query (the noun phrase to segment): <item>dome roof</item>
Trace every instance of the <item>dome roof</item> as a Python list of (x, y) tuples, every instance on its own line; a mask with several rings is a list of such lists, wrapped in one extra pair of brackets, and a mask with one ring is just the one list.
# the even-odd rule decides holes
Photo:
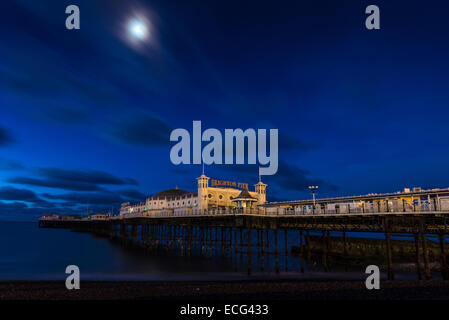
[(175, 189), (170, 189), (163, 191), (160, 192), (156, 194), (151, 197), (153, 199), (159, 199), (172, 198), (181, 197), (191, 193), (191, 192), (184, 190), (179, 189), (177, 188), (173, 188)]

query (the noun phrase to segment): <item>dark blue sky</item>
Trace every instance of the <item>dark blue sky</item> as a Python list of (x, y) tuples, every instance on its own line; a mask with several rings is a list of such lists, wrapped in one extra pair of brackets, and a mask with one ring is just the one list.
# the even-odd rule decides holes
[[(397, 191), (405, 187), (449, 187), (449, 148), (447, 125), (449, 117), (448, 4), (444, 1), (251, 1), (176, 1), (60, 0), (56, 1), (8, 0), (0, 3), (0, 219), (31, 220), (45, 212), (77, 213), (84, 211), (87, 203), (94, 210), (117, 208), (121, 201), (142, 199), (146, 196), (174, 186), (194, 191), (197, 187), (195, 179), (201, 172), (201, 166), (173, 166), (169, 158), (169, 132), (179, 127), (191, 130), (192, 120), (201, 120), (204, 128), (278, 128), (281, 148), (278, 175), (265, 177), (269, 200), (310, 198), (307, 185), (320, 185), (319, 197)], [(257, 183), (257, 166), (206, 167), (206, 174), (215, 178)], [(146, 16), (151, 22), (151, 40), (136, 47), (127, 42), (126, 22), (135, 15)], [(365, 7), (376, 3), (381, 9), (381, 30), (369, 31), (365, 28)], [(81, 30), (65, 29), (65, 7), (71, 4), (79, 5), (81, 12)]]

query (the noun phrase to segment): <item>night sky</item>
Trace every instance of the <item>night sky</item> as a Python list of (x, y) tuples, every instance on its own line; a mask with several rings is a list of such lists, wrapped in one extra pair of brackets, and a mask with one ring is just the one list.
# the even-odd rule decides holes
[[(89, 0), (9, 0), (0, 2), (0, 220), (34, 220), (44, 212), (84, 213), (87, 205), (93, 211), (118, 209), (122, 201), (139, 201), (159, 191), (176, 187), (195, 192), (202, 165), (172, 165), (169, 158), (171, 130), (177, 128), (192, 130), (192, 120), (202, 120), (203, 129), (248, 128), (279, 128), (279, 173), (262, 178), (268, 185), (268, 201), (310, 198), (307, 185), (320, 185), (318, 197), (399, 191), (405, 187), (449, 187), (449, 141), (447, 131), (449, 118), (448, 5), (446, 1), (264, 1), (240, 0), (236, 1), (164, 0), (147, 1)], [(258, 166), (223, 166), (206, 166), (206, 176), (255, 184), (258, 178)], [(150, 38), (139, 43), (130, 41), (126, 23), (136, 15), (149, 20)], [(365, 29), (365, 7), (371, 4), (379, 5), (381, 14), (381, 30)], [(81, 13), (81, 30), (67, 30), (65, 8), (71, 4), (79, 5)]]

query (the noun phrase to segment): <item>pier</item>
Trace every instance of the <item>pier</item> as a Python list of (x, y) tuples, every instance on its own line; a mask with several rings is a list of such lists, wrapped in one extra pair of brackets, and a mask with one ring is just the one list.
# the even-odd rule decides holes
[[(246, 261), (248, 276), (257, 268), (259, 272), (265, 270), (268, 260), (274, 261), (274, 269), (277, 274), (288, 270), (293, 246), (301, 261), (301, 273), (310, 260), (310, 232), (322, 234), (322, 260), (325, 271), (331, 238), (330, 233), (340, 233), (343, 239), (342, 254), (347, 251), (345, 243), (349, 241), (346, 237), (347, 232), (366, 232), (379, 233), (385, 236), (385, 251), (388, 280), (394, 280), (393, 256), (394, 236), (408, 236), (414, 239), (416, 271), (419, 279), (432, 279), (432, 274), (429, 253), (429, 239), (436, 240), (439, 245), (440, 253), (439, 260), (442, 279), (449, 279), (449, 270), (447, 264), (447, 246), (445, 240), (449, 232), (449, 211), (437, 206), (430, 205), (409, 210), (398, 210), (378, 211), (369, 209), (340, 212), (330, 210), (326, 212), (313, 209), (311, 214), (308, 210), (294, 210), (276, 205), (277, 210), (267, 210), (274, 205), (269, 203), (262, 208), (212, 209), (177, 212), (160, 210), (156, 212), (146, 211), (111, 217), (104, 216), (74, 219), (53, 219), (45, 216), (39, 220), (39, 227), (48, 228), (67, 228), (75, 231), (88, 232), (118, 240), (125, 245), (137, 245), (150, 252), (161, 250), (187, 256), (196, 255), (205, 257), (222, 256), (234, 263)], [(298, 243), (291, 243), (291, 235), (296, 233)], [(281, 270), (281, 258), (285, 267)]]

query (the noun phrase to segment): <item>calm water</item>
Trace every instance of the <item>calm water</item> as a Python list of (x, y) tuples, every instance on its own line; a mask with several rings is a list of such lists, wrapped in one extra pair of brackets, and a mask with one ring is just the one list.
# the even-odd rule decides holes
[[(265, 257), (266, 269), (263, 273), (259, 271), (257, 264), (254, 264), (252, 277), (246, 275), (247, 267), (246, 260), (243, 256), (236, 272), (234, 264), (228, 259), (220, 257), (209, 258), (199, 257), (183, 257), (174, 255), (158, 254), (150, 254), (139, 248), (124, 247), (116, 242), (89, 234), (73, 232), (65, 229), (39, 229), (36, 223), (24, 222), (0, 222), (0, 280), (59, 279), (66, 279), (65, 269), (67, 265), (79, 265), (82, 279), (99, 280), (188, 280), (237, 279), (281, 277), (306, 278), (337, 278), (360, 279), (366, 278), (363, 267), (359, 267), (350, 269), (334, 268), (325, 273), (318, 262), (312, 262), (313, 271), (303, 274), (299, 273), (300, 260), (289, 256), (289, 272), (281, 272), (281, 276), (274, 274), (274, 257)], [(280, 263), (281, 271), (285, 268), (284, 257), (280, 256)], [(288, 241), (297, 244), (298, 240), (293, 237)], [(258, 260), (254, 254), (253, 262)]]

